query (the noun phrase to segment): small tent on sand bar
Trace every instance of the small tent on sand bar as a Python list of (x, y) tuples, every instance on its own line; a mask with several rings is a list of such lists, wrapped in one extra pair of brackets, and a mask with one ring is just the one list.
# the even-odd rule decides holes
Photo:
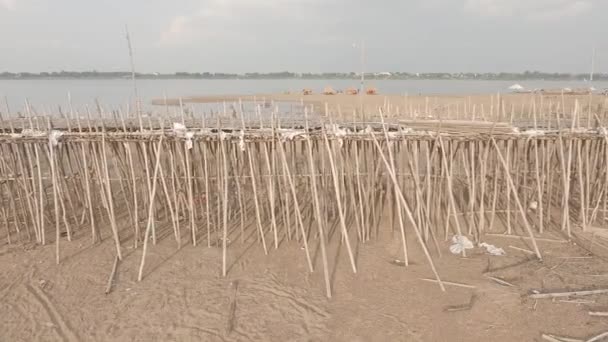
[(515, 84), (511, 86), (507, 89), (514, 91), (515, 92), (519, 92), (524, 91), (525, 88), (519, 84)]
[(326, 86), (323, 91), (323, 94), (326, 95), (336, 95), (337, 92), (331, 87), (330, 86)]

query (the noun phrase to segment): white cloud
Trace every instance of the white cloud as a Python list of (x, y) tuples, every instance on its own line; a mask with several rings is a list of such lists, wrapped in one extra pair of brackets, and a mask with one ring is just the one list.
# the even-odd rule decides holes
[(319, 3), (319, 0), (209, 0), (202, 1), (198, 10), (191, 14), (173, 17), (168, 26), (160, 35), (159, 45), (181, 45), (204, 41), (216, 38), (238, 38), (242, 40), (246, 39), (250, 31), (255, 28), (257, 32), (266, 28), (273, 22), (283, 22), (288, 25), (288, 20), (296, 20), (301, 15), (301, 11), (308, 5)]
[(3, 8), (7, 10), (11, 11), (16, 9), (16, 4), (17, 0), (0, 0), (0, 8)]
[(504, 16), (517, 16), (532, 20), (557, 20), (566, 17), (576, 16), (589, 11), (597, 0), (466, 0), (464, 6), (466, 11), (483, 16), (491, 16), (495, 17)]

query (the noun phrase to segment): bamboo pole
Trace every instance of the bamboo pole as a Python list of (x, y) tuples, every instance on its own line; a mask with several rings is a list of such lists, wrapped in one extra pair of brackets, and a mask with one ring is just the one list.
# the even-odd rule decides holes
[[(534, 235), (526, 217), (525, 211), (522, 206), (518, 195), (515, 191), (515, 187), (513, 183), (512, 177), (507, 173), (507, 180), (510, 186), (511, 191), (513, 191), (514, 198), (519, 209), (525, 227), (532, 242), (535, 254), (539, 260), (542, 260), (542, 256), (538, 248)], [(506, 172), (509, 169), (498, 147), (494, 138), (492, 137), (491, 139), (494, 145), (499, 159)]]
[(143, 275), (143, 271), (145, 263), (145, 259), (147, 252), (149, 237), (152, 225), (153, 217), (153, 203), (155, 196), (157, 180), (157, 175), (159, 171), (162, 149), (163, 136), (161, 135), (160, 139), (158, 143), (158, 152), (156, 155), (156, 160), (154, 168), (154, 173), (152, 183), (152, 187), (151, 191), (149, 195), (149, 201), (147, 223), (146, 229), (144, 234), (144, 238), (142, 256), (139, 269), (138, 276), (138, 282), (142, 281)]

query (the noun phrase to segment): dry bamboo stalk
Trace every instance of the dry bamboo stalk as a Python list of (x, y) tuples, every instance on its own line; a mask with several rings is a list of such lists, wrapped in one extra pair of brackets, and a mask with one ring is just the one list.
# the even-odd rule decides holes
[[(401, 201), (397, 200), (398, 194), (398, 184), (396, 181), (394, 184), (394, 194), (397, 205), (398, 217), (401, 236), (402, 241), (402, 245), (404, 256), (404, 261), (406, 266), (409, 266), (409, 260), (407, 244), (404, 223), (403, 224), (402, 206)], [(381, 111), (379, 112), (382, 124), (384, 135), (388, 149), (389, 158), (390, 162), (390, 166), (393, 171), (395, 170), (395, 164), (393, 154), (390, 148), (389, 144), (389, 140), (388, 133), (384, 120), (383, 114)], [(417, 196), (418, 194), (418, 187), (416, 184)]]
[[(135, 173), (132, 155), (130, 145), (127, 141), (124, 146), (127, 157), (132, 184), (131, 185), (132, 189), (133, 201), (133, 208), (134, 217), (133, 217), (135, 237), (134, 242), (134, 247), (137, 248), (140, 234), (139, 223), (139, 213), (138, 204), (137, 189)], [(89, 190), (87, 190), (87, 194), (90, 200)], [(84, 149), (83, 151), (83, 158), (84, 156)]]
[(508, 246), (509, 248), (523, 252), (529, 254), (533, 255), (536, 254), (532, 251), (522, 248), (521, 248), (514, 246)]
[(210, 228), (211, 224), (210, 219), (210, 207), (209, 202), (210, 198), (209, 197), (210, 193), (209, 184), (208, 163), (207, 156), (207, 144), (203, 142), (202, 146), (203, 152), (203, 164), (204, 176), (205, 182), (204, 180), (205, 196), (205, 212), (207, 231), (207, 236), (208, 248), (212, 247), (211, 246), (211, 241)]
[(365, 231), (366, 231), (364, 210), (363, 203), (363, 187), (361, 181), (361, 177), (359, 157), (359, 150), (358, 145), (360, 144), (356, 141), (354, 142), (355, 152), (354, 150), (355, 158), (355, 177), (357, 184), (358, 214), (361, 224), (361, 232), (359, 237), (360, 241), (365, 241)]
[[(526, 217), (525, 212), (522, 206), (517, 193), (515, 191), (515, 186), (513, 185), (513, 181), (510, 175), (507, 175), (507, 179), (511, 187), (511, 192), (512, 190), (517, 205), (520, 211), (524, 225), (532, 242), (534, 250), (538, 259), (542, 261), (542, 256), (539, 250), (534, 236), (531, 228)], [(507, 173), (509, 169), (498, 147), (494, 138), (492, 137), (492, 141), (496, 149), (498, 157), (502, 164)]]
[(425, 281), (430, 282), (437, 283), (459, 287), (467, 288), (471, 289), (475, 289), (477, 287), (476, 286), (460, 283), (455, 282), (443, 281), (439, 281), (435, 279), (421, 278), (419, 279)]
[[(162, 165), (159, 169), (159, 175), (165, 196), (166, 204), (168, 207), (171, 219), (172, 226), (174, 230), (174, 236), (176, 240), (177, 245), (177, 249), (181, 249), (181, 235), (179, 229), (179, 220), (172, 204), (171, 198), (169, 194), (168, 186), (166, 184), (164, 172)], [(158, 146), (155, 150), (156, 154), (160, 153)]]
[(597, 290), (588, 290), (574, 291), (564, 292), (542, 293), (534, 293), (528, 296), (532, 299), (538, 299), (557, 298), (575, 296), (584, 296), (602, 294), (608, 293), (608, 289), (599, 289)]
[(334, 161), (333, 151), (330, 147), (326, 132), (323, 132), (323, 135), (330, 162), (330, 166), (334, 182), (335, 195), (338, 208), (340, 223), (342, 230), (342, 236), (344, 241), (345, 241), (350, 260), (353, 273), (357, 273), (357, 269), (354, 258), (350, 243), (348, 232), (346, 226), (342, 202), (340, 193), (340, 189), (336, 167)]
[[(44, 190), (42, 180), (41, 168), (39, 167), (37, 168), (38, 183), (39, 199), (39, 203), (38, 207), (40, 212), (38, 216), (40, 221), (39, 227), (41, 234), (41, 241), (42, 245), (46, 245), (46, 238), (44, 220)], [(38, 145), (34, 143), (34, 152), (36, 160), (36, 165), (41, 166), (39, 155)]]
[[(271, 218), (271, 228), (273, 233), (274, 241), (274, 245), (275, 249), (278, 249), (278, 234), (276, 221), (275, 198), (275, 190), (274, 177), (272, 177), (273, 171), (271, 166), (270, 159), (266, 142), (262, 142), (264, 157), (265, 162), (269, 176), (266, 183), (267, 185), (267, 190), (269, 198), (269, 210)], [(274, 135), (274, 123), (273, 125), (273, 137)]]
[(54, 216), (55, 222), (56, 237), (55, 235), (56, 243), (56, 264), (59, 264), (60, 260), (60, 250), (59, 243), (60, 239), (59, 216), (59, 212), (58, 199), (56, 175), (55, 162), (55, 148), (50, 140), (49, 141), (48, 145), (49, 151), (49, 157), (50, 161), (51, 175), (53, 190), (53, 202), (55, 217)]
[(585, 341), (577, 339), (573, 339), (556, 336), (548, 334), (542, 334), (541, 336), (544, 340), (552, 342), (585, 342)]
[(107, 200), (109, 208), (110, 216), (111, 227), (119, 259), (122, 260), (122, 256), (118, 231), (114, 214), (114, 208), (112, 196), (112, 193), (108, 168), (106, 152), (105, 133), (102, 136), (102, 145), (103, 163), (105, 179)]
[(605, 332), (586, 340), (585, 342), (592, 342), (601, 341), (605, 338), (608, 337), (608, 332)]
[(510, 287), (513, 287), (516, 286), (500, 278), (496, 277), (489, 276), (485, 276), (485, 277), (494, 281), (499, 284)]
[(543, 193), (541, 183), (541, 179), (539, 165), (538, 145), (538, 141), (534, 141), (535, 169), (536, 182), (537, 196), (537, 201), (539, 225), (539, 231), (541, 234), (544, 232), (543, 211)]
[[(487, 163), (490, 149), (489, 146), (485, 146), (483, 156), (480, 165), (481, 168), (480, 173), (480, 189), (479, 212), (479, 219), (478, 217), (479, 225), (478, 234), (482, 234), (485, 230), (485, 200), (487, 169)], [(483, 141), (479, 143), (483, 146)]]
[(226, 262), (227, 256), (227, 246), (228, 214), (228, 169), (227, 158), (224, 143), (223, 141), (219, 141), (223, 162), (224, 177), (223, 181), (224, 185), (223, 212), (223, 227), (222, 250), (222, 273), (223, 277), (226, 277), (227, 271), (227, 266)]
[[(510, 176), (510, 170), (506, 169), (503, 169), (505, 176), (505, 181), (507, 185), (507, 200), (506, 198), (507, 206), (507, 228), (508, 234), (512, 234), (511, 217), (511, 188), (512, 184), (509, 182)], [(506, 164), (510, 166), (510, 160), (512, 147), (512, 143), (509, 139), (506, 144), (507, 151), (506, 160)]]
[(398, 189), (398, 194), (406, 213), (408, 219), (414, 228), (416, 234), (420, 244), (429, 263), (433, 272), (442, 291), (445, 291), (445, 288), (437, 272), (433, 261), (430, 255), (419, 230), (413, 217), (410, 209), (405, 199), (401, 190), (398, 185), (394, 170), (390, 165), (383, 153), (379, 144), (373, 133), (370, 133), (372, 138), (393, 181), (394, 186)]
[[(446, 160), (447, 158), (445, 154), (445, 148), (440, 134), (439, 137), (439, 141), (441, 148), (443, 166), (447, 172), (448, 196), (449, 201), (456, 224), (456, 228), (458, 235), (462, 235), (462, 233), (458, 217), (456, 211), (456, 206), (453, 194), (452, 175), (451, 168), (448, 168), (447, 162)], [(463, 257), (467, 256), (464, 248), (462, 252)]]
[(115, 276), (117, 269), (118, 263), (120, 259), (116, 255), (113, 265), (108, 281), (105, 292), (106, 295), (110, 293), (111, 291)]
[(187, 189), (189, 216), (191, 232), (191, 237), (193, 246), (196, 246), (197, 242), (196, 232), (195, 217), (195, 213), (194, 215), (195, 208), (193, 200), (193, 190), (190, 159), (190, 151), (187, 145), (187, 141), (184, 141), (183, 146), (183, 152), (185, 160), (186, 165)]
[(576, 154), (577, 156), (577, 165), (576, 167), (578, 176), (579, 186), (579, 198), (580, 204), (579, 217), (583, 231), (587, 230), (586, 212), (587, 210), (586, 203), (585, 190), (582, 171), (582, 159), (581, 140), (577, 140), (576, 148), (577, 150)]
[(149, 197), (148, 213), (146, 231), (145, 229), (144, 238), (142, 256), (139, 269), (138, 276), (138, 281), (141, 281), (143, 277), (143, 271), (145, 263), (145, 259), (147, 252), (149, 237), (152, 226), (153, 216), (153, 203), (155, 196), (157, 180), (157, 176), (160, 166), (160, 159), (162, 152), (162, 148), (163, 136), (161, 136), (158, 145), (158, 152), (156, 155), (156, 160), (154, 168), (154, 173), (152, 183), (152, 188)]
[[(239, 206), (240, 224), (241, 242), (244, 243), (245, 227), (245, 208), (243, 202), (243, 196), (241, 188), (241, 180), (242, 176), (241, 171), (244, 167), (238, 164), (238, 158), (237, 154), (236, 149), (232, 149), (234, 150), (234, 162), (237, 163), (236, 167), (233, 167), (233, 169), (238, 170), (239, 174), (235, 180), (236, 185), (237, 189), (237, 197)], [(240, 155), (243, 156), (243, 154)]]
[(298, 224), (300, 226), (302, 239), (307, 259), (308, 266), (311, 273), (313, 272), (313, 266), (309, 250), (308, 243), (308, 237), (306, 232), (304, 226), (301, 213), (296, 191), (291, 173), (288, 166), (283, 145), (280, 143), (278, 144), (284, 171), (288, 180), (295, 208), (295, 213)]
[[(145, 167), (145, 183), (147, 192), (147, 196), (144, 197), (144, 199), (148, 199), (151, 192), (151, 177), (149, 169), (150, 169), (149, 164), (150, 163), (148, 155), (148, 146), (144, 142), (140, 142), (140, 147), (139, 151), (143, 158), (144, 163)], [(155, 225), (153, 221), (152, 226), (152, 236), (154, 244), (156, 240), (156, 234)], [(138, 236), (137, 239), (142, 238)], [(151, 203), (146, 203), (149, 205)]]
[[(326, 296), (330, 299), (332, 295), (329, 274), (329, 268), (327, 260), (326, 244), (325, 239), (325, 234), (323, 226), (323, 222), (319, 200), (317, 189), (317, 183), (315, 173), (315, 169), (312, 150), (312, 143), (309, 134), (305, 135), (308, 154), (308, 158), (311, 184), (310, 183), (313, 196), (313, 200), (315, 219), (317, 221), (317, 225), (321, 251), (326, 291)], [(308, 131), (308, 122), (307, 111), (305, 111), (306, 131)]]

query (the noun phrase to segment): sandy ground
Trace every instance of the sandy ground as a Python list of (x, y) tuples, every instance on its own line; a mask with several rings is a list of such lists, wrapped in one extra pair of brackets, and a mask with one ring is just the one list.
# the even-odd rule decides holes
[[(539, 242), (546, 259), (541, 263), (525, 253), (510, 249), (509, 245), (529, 248), (523, 240), (488, 236), (485, 240), (505, 248), (508, 255), (503, 257), (489, 256), (480, 249), (472, 250), (467, 258), (449, 254), (447, 241), (441, 243), (443, 257), (435, 256), (439, 273), (444, 280), (472, 285), (475, 289), (449, 286), (444, 294), (436, 284), (419, 280), (433, 276), (415, 242), (411, 241), (411, 264), (408, 268), (391, 263), (401, 255), (399, 234), (390, 235), (390, 229), (379, 240), (355, 246), (359, 273), (352, 274), (344, 248), (334, 245), (329, 254), (334, 297), (325, 298), (320, 255), (315, 256), (316, 271), (311, 274), (307, 272), (304, 253), (294, 242), (283, 241), (278, 250), (271, 250), (266, 257), (259, 244), (245, 245), (234, 241), (229, 251), (229, 273), (226, 279), (219, 277), (221, 254), (220, 248), (184, 246), (180, 251), (169, 238), (150, 248), (144, 280), (136, 283), (141, 250), (128, 249), (118, 269), (111, 294), (104, 293), (114, 259), (112, 241), (107, 235), (101, 245), (91, 246), (88, 237), (76, 235), (75, 240), (62, 246), (63, 262), (55, 266), (54, 246), (36, 246), (32, 244), (1, 245), (0, 253), (0, 341), (357, 341), (540, 341), (541, 332), (580, 338), (588, 338), (608, 329), (608, 317), (589, 317), (588, 311), (608, 311), (608, 295), (600, 295), (558, 300), (545, 299), (537, 301), (527, 298), (531, 290), (549, 291), (608, 287), (608, 263), (599, 256), (590, 256), (587, 251), (574, 243)], [(516, 286), (512, 287), (498, 285), (486, 276), (500, 277)]]
[[(590, 317), (588, 311), (608, 311), (608, 295), (532, 300), (528, 296), (534, 289), (543, 292), (608, 288), (608, 244), (576, 239), (566, 243), (538, 242), (545, 259), (540, 263), (530, 255), (508, 247), (532, 248), (520, 239), (487, 236), (483, 240), (506, 249), (507, 257), (490, 256), (480, 249), (471, 250), (466, 259), (449, 253), (449, 242), (440, 242), (442, 257), (431, 247), (438, 271), (443, 280), (467, 284), (474, 288), (449, 286), (443, 293), (437, 284), (421, 281), (433, 275), (412, 233), (408, 238), (411, 265), (405, 268), (392, 262), (402, 257), (400, 236), (384, 226), (377, 240), (355, 246), (358, 274), (353, 274), (344, 248), (336, 244), (328, 249), (333, 297), (326, 299), (320, 253), (315, 239), (313, 244), (315, 272), (308, 273), (304, 251), (295, 242), (285, 241), (265, 255), (260, 244), (245, 245), (232, 240), (228, 255), (228, 278), (221, 278), (221, 248), (185, 245), (177, 251), (174, 240), (165, 236), (149, 249), (143, 282), (136, 281), (142, 250), (125, 248), (110, 295), (104, 294), (114, 259), (114, 248), (106, 226), (104, 242), (91, 247), (87, 229), (77, 231), (72, 242), (61, 244), (62, 263), (55, 265), (54, 245), (41, 246), (25, 243), (9, 245), (1, 238), (0, 247), (0, 341), (451, 341), (540, 341), (542, 332), (584, 339), (608, 330), (608, 317)], [(356, 97), (312, 95), (309, 102), (331, 99), (333, 106), (355, 105)], [(366, 97), (370, 106), (403, 101), (402, 97)], [(447, 103), (468, 101), (466, 97), (440, 97)], [(489, 276), (502, 278), (515, 286), (504, 286), (491, 280)], [(530, 95), (513, 95), (513, 101), (528, 103)], [(297, 95), (281, 95), (277, 101), (301, 98)], [(492, 104), (489, 95), (471, 100)], [(426, 98), (417, 97), (418, 105), (425, 106)], [(543, 236), (552, 239), (563, 239), (556, 236)]]
[[(499, 113), (499, 98), (504, 116), (511, 114), (512, 110), (518, 113), (533, 115), (534, 109), (539, 112), (555, 111), (565, 105), (568, 113), (572, 111), (577, 101), (580, 109), (586, 108), (591, 104), (595, 111), (599, 106), (608, 107), (608, 97), (604, 95), (545, 95), (527, 93), (452, 95), (433, 94), (425, 95), (407, 95), (386, 94), (357, 96), (342, 94), (331, 95), (315, 94), (305, 96), (293, 93), (288, 94), (229, 95), (185, 97), (181, 99), (183, 104), (200, 103), (228, 103), (254, 101), (302, 102), (314, 106), (315, 110), (322, 113), (326, 111), (332, 112), (335, 117), (341, 115), (347, 117), (363, 108), (364, 112), (373, 114), (378, 112), (378, 108), (382, 107), (385, 112), (407, 116), (415, 112), (454, 118), (458, 116), (477, 119), (482, 119), (482, 112), (485, 113), (485, 119), (491, 120), (490, 113)], [(179, 105), (180, 98), (168, 99), (155, 99), (151, 102), (157, 106), (170, 105)]]

